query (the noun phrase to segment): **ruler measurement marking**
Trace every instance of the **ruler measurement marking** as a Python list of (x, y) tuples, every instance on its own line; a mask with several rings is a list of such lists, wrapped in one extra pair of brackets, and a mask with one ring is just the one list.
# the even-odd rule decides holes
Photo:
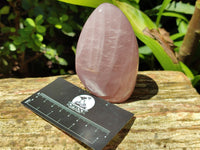
[(40, 117), (53, 125), (71, 137), (73, 137), (77, 140), (84, 143), (92, 149), (103, 149), (106, 145), (120, 130), (133, 116), (133, 114), (121, 109), (114, 105), (104, 101), (103, 99), (93, 96), (89, 93), (74, 85), (68, 82), (61, 78), (57, 79), (21, 102), (22, 104), (33, 112)]
[(68, 108), (62, 104), (56, 101), (45, 94), (43, 93), (39, 93), (37, 94), (45, 98), (54, 104), (69, 112), (78, 118), (80, 118), (85, 121), (91, 124), (97, 128), (101, 130), (107, 134), (107, 135), (111, 132), (109, 130), (103, 127), (88, 119), (80, 115)]
[(72, 132), (78, 136), (82, 138), (92, 144), (94, 144), (95, 140), (94, 141), (90, 141), (84, 137), (83, 137), (77, 133), (70, 129), (73, 125), (73, 124), (68, 128), (62, 124), (55, 120), (49, 116), (46, 115), (46, 114), (39, 110), (35, 109), (35, 107), (34, 107), (28, 103), (24, 102), (31, 107), (31, 108), (36, 110), (48, 118), (52, 120), (64, 128), (71, 131)]
[(94, 144), (99, 138), (98, 136), (94, 141)]
[[(61, 108), (58, 112), (62, 112), (60, 111), (64, 110), (70, 113), (70, 114), (69, 118), (71, 115), (75, 115), (73, 116), (77, 117), (76, 122), (77, 122), (81, 119), (86, 122), (87, 122), (87, 124), (84, 126), (87, 127), (89, 122), (89, 124), (90, 124), (95, 127), (96, 127), (95, 132), (96, 134), (97, 130), (103, 131), (102, 132), (106, 133), (106, 136), (111, 132), (107, 129), (86, 118), (80, 115), (68, 108), (62, 104), (58, 102), (46, 95), (47, 94), (42, 93), (38, 92), (40, 93), (37, 93), (37, 99), (39, 95), (40, 96), (46, 99), (43, 102), (47, 100), (51, 102), (52, 103), (54, 103), (50, 106), (54, 106), (56, 105)], [(73, 124), (69, 127), (67, 127), (60, 123), (61, 119), (58, 119), (57, 121), (51, 117), (49, 115), (55, 111), (51, 111), (47, 114), (46, 114), (38, 109), (41, 107), (39, 107), (35, 108), (34, 106), (29, 103), (35, 100), (33, 99), (28, 99), (25, 103), (31, 107), (33, 109), (34, 109), (42, 114), (48, 118), (52, 120), (64, 128), (72, 132), (78, 136), (82, 138), (92, 144), (96, 142), (99, 138), (99, 137), (96, 138), (91, 141), (82, 136), (71, 129), (69, 128), (72, 128), (75, 124), (76, 123), (71, 123)]]
[(51, 111), (46, 115), (48, 116), (55, 111)]
[(69, 129), (72, 128), (75, 124), (76, 123), (72, 123), (72, 124), (69, 128)]

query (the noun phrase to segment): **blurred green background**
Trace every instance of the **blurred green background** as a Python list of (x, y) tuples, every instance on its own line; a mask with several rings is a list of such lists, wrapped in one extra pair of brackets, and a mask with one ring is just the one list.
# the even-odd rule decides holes
[(7, 77), (47, 76), (61, 74), (74, 73), (74, 60), (75, 56), (74, 52), (79, 35), (83, 25), (89, 15), (93, 10), (90, 8), (78, 7), (78, 6), (66, 4), (55, 0), (33, 0), (1, 0), (0, 5), (0, 27), (1, 31), (0, 36), (0, 78)]
[[(0, 78), (13, 77), (27, 77), (48, 76), (64, 74), (75, 74), (75, 54), (77, 41), (82, 28), (88, 17), (95, 8), (83, 7), (69, 4), (53, 0), (1, 0), (0, 5)], [(174, 51), (178, 51), (183, 41), (183, 38), (186, 33), (189, 21), (190, 20), (194, 10), (195, 0), (184, 0), (180, 1), (176, 0), (129, 0), (128, 3), (145, 13), (155, 24), (159, 28), (164, 28), (173, 42)], [(151, 49), (138, 39), (140, 59), (139, 70), (163, 70), (163, 68), (152, 52)], [(196, 55), (199, 57), (194, 57), (192, 65), (189, 66), (189, 70), (183, 69), (189, 78), (191, 73), (193, 77), (197, 77), (195, 81), (195, 86), (198, 87), (200, 78), (200, 65), (199, 54)], [(164, 9), (161, 14), (162, 7)]]

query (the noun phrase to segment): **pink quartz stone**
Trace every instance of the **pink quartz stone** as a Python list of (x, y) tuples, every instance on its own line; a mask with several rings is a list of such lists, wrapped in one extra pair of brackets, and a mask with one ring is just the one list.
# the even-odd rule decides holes
[(136, 38), (131, 26), (129, 22), (120, 9), (111, 4), (105, 3), (95, 9), (88, 19), (83, 28), (78, 41), (76, 55), (76, 70), (79, 77), (81, 81), (88, 90), (93, 94), (106, 100), (110, 102), (117, 103), (122, 102), (128, 99), (132, 93), (134, 89), (136, 81), (138, 66), (139, 57), (138, 54), (138, 47)]

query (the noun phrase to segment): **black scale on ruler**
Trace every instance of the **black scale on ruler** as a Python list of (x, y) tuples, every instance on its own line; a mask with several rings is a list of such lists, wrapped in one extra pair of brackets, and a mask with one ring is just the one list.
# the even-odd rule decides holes
[(70, 135), (84, 143), (93, 149), (100, 149), (104, 148), (109, 141), (116, 135), (133, 116), (133, 114), (118, 107), (77, 87), (61, 78), (59, 78), (54, 81), (28, 98), (22, 102), (23, 105), (30, 109), (34, 112), (41, 117)]

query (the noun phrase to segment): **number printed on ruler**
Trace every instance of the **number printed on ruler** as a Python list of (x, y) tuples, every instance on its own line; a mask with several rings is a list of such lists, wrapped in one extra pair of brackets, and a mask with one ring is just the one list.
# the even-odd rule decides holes
[(48, 119), (49, 119), (64, 129), (64, 130), (69, 131), (83, 139), (92, 144), (101, 139), (106, 139), (110, 132), (109, 130), (83, 116), (83, 115), (80, 114), (84, 114), (95, 105), (95, 100), (89, 95), (80, 95), (76, 97), (71, 101), (64, 105), (53, 99), (45, 94), (41, 92), (38, 92), (35, 96), (26, 100), (25, 103), (33, 110), (37, 113), (37, 112), (41, 114)]

